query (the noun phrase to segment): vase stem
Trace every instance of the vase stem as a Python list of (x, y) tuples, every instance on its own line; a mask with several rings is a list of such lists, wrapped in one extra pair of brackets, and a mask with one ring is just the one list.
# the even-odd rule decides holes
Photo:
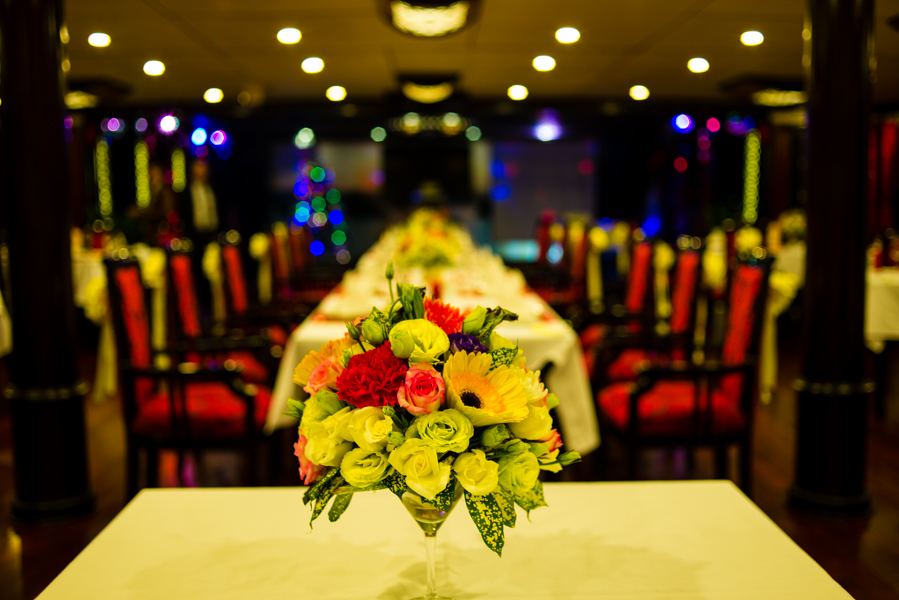
[(436, 591), (436, 532), (425, 532), (426, 561), (427, 575), (427, 590), (425, 598), (429, 600), (438, 598)]

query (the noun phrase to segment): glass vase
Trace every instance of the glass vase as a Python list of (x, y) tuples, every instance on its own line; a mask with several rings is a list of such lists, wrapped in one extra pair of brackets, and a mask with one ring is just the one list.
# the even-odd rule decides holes
[(438, 595), (436, 591), (436, 540), (437, 532), (455, 507), (462, 495), (462, 487), (457, 485), (453, 501), (448, 510), (441, 510), (431, 504), (425, 499), (411, 491), (404, 493), (402, 500), (404, 506), (425, 534), (427, 589), (424, 596), (418, 597), (412, 600), (452, 600), (447, 597)]

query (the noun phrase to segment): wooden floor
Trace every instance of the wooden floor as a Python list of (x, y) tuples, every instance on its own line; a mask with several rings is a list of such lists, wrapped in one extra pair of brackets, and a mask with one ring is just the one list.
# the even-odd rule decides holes
[[(856, 599), (899, 600), (899, 368), (892, 368), (891, 395), (887, 418), (881, 421), (872, 419), (870, 430), (869, 487), (875, 501), (875, 512), (870, 518), (826, 519), (790, 510), (784, 504), (784, 494), (792, 479), (793, 463), (795, 398), (789, 384), (798, 373), (798, 343), (794, 336), (781, 335), (780, 386), (773, 403), (759, 407), (756, 422), (754, 459), (755, 481), (753, 500)], [(29, 600), (35, 597), (120, 510), (124, 503), (124, 431), (117, 403), (96, 404), (89, 398), (87, 405), (91, 477), (100, 504), (97, 514), (67, 524), (41, 527), (8, 526), (7, 519), (13, 483), (8, 407), (0, 400), (0, 593), (0, 600)], [(643, 457), (641, 471), (646, 479), (683, 477), (686, 461), (681, 453), (670, 456), (648, 451)], [(205, 458), (199, 468), (199, 481), (226, 484), (238, 480), (238, 467), (232, 457), (222, 455)], [(298, 481), (289, 438), (284, 437), (284, 464), (276, 479), (279, 485), (296, 485)], [(712, 477), (712, 455), (698, 454), (695, 477)], [(162, 460), (162, 481), (174, 480), (173, 463)], [(89, 356), (81, 366), (84, 377), (89, 379), (94, 367)], [(590, 478), (589, 464), (571, 472), (577, 478)], [(891, 356), (891, 366), (899, 367), (899, 356)]]

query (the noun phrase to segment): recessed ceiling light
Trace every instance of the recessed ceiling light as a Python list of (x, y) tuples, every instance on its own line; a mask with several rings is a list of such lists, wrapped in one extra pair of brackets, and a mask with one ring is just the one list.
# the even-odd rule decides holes
[(164, 73), (165, 69), (165, 65), (160, 61), (155, 60), (151, 60), (146, 62), (143, 67), (143, 71), (148, 75), (154, 76), (158, 76)]
[(642, 85), (635, 85), (630, 88), (629, 93), (630, 97), (635, 100), (640, 101), (644, 100), (648, 98), (650, 94), (649, 89)]
[(697, 57), (689, 60), (687, 65), (689, 70), (694, 73), (702, 73), (708, 71), (709, 67), (709, 63), (706, 59)]
[(334, 101), (341, 101), (346, 98), (347, 93), (344, 87), (335, 85), (328, 88), (326, 92), (326, 96), (329, 100)]
[(322, 59), (317, 57), (309, 57), (304, 60), (301, 65), (302, 70), (307, 73), (318, 73), (322, 71), (324, 67), (324, 63)]
[(525, 86), (521, 85), (514, 85), (509, 87), (507, 92), (509, 97), (514, 100), (521, 100), (525, 99), (528, 95), (528, 90)]
[(746, 31), (741, 35), (740, 39), (743, 44), (749, 46), (756, 46), (761, 44), (764, 40), (764, 36), (761, 32), (757, 31)]
[(551, 57), (546, 55), (542, 55), (534, 58), (532, 62), (534, 68), (539, 71), (543, 72), (550, 71), (554, 69), (556, 65), (556, 61)]
[(211, 88), (206, 90), (203, 96), (204, 100), (209, 103), (216, 103), (220, 102), (223, 98), (223, 93), (221, 89), (217, 88)]
[(301, 39), (301, 32), (295, 28), (285, 28), (278, 31), (277, 36), (278, 41), (284, 44), (297, 44)]
[(91, 33), (88, 38), (88, 42), (91, 46), (96, 47), (104, 47), (109, 46), (111, 40), (110, 36), (104, 33)]
[(570, 27), (564, 27), (556, 30), (555, 37), (560, 43), (567, 44), (573, 43), (579, 40), (580, 34), (577, 29)]

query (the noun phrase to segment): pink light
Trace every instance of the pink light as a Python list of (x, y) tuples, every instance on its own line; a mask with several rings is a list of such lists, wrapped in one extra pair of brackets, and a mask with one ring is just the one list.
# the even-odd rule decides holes
[(73, 125), (73, 120), (71, 116), (68, 116), (64, 118), (64, 125), (66, 129), (71, 129)]
[(215, 130), (210, 136), (210, 141), (214, 146), (219, 146), (225, 143), (227, 136), (224, 131), (220, 130)]
[(703, 150), (707, 150), (709, 149), (711, 145), (710, 141), (708, 137), (700, 137), (698, 140), (697, 145)]
[(674, 162), (674, 167), (677, 171), (682, 172), (686, 171), (688, 167), (688, 164), (685, 158), (679, 156)]
[(116, 118), (112, 118), (107, 121), (107, 129), (110, 131), (118, 131), (121, 125), (120, 121)]
[(707, 127), (710, 132), (718, 132), (720, 129), (720, 123), (715, 117), (708, 119), (707, 123)]

